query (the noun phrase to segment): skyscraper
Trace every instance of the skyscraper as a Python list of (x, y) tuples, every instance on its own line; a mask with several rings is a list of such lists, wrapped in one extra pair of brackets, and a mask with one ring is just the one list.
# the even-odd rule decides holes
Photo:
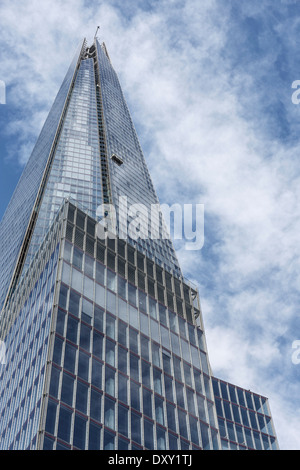
[(0, 403), (0, 449), (117, 449), (122, 450), (165, 449), (278, 448), (266, 398), (246, 393), (237, 387), (236, 401), (225, 394), (224, 383), (230, 391), (232, 386), (213, 377), (209, 361), (197, 288), (184, 278), (159, 208), (159, 204), (117, 76), (111, 64), (106, 47), (96, 39), (90, 48), (84, 40), (73, 60), (0, 225), (0, 337), (5, 348), (5, 360), (1, 366)]

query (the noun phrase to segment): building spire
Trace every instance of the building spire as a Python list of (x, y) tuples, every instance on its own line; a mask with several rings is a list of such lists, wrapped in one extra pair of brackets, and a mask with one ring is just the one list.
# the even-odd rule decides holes
[(96, 32), (94, 38), (94, 40), (97, 36), (98, 31), (100, 28), (100, 26), (97, 26)]

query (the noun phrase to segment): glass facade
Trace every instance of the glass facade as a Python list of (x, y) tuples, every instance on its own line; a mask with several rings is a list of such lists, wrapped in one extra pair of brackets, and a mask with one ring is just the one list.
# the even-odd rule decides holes
[(267, 398), (247, 390), (241, 388), (213, 377), (212, 380), (220, 433), (222, 446), (222, 450), (278, 450), (278, 445), (269, 407)]
[[(167, 273), (144, 256), (137, 261), (142, 254), (121, 240), (100, 240), (95, 238), (95, 223), (81, 211), (70, 206), (67, 234), (61, 261), (61, 279), (53, 342), (48, 401), (45, 411), (45, 437), (42, 448), (117, 449), (217, 449), (219, 444), (210, 373), (203, 330), (195, 324), (194, 318), (201, 313), (194, 307), (192, 297), (195, 293), (188, 285), (181, 283), (179, 287), (186, 290), (186, 298), (179, 316), (174, 302), (171, 309), (166, 302), (168, 292), (174, 301), (176, 297), (173, 275), (169, 278), (170, 286), (166, 284)], [(164, 292), (164, 300), (159, 301), (157, 288), (160, 284)], [(143, 287), (138, 286), (139, 273), (144, 279)], [(76, 220), (86, 218), (79, 228)], [(83, 231), (89, 221), (90, 227), (89, 233)], [(152, 268), (152, 272), (146, 271), (149, 261)], [(154, 288), (150, 294), (147, 286), (152, 284)], [(78, 230), (83, 234), (78, 244)]]
[[(147, 215), (158, 201), (117, 76), (111, 65), (105, 45), (96, 40), (90, 48), (84, 42), (73, 61), (0, 226), (0, 285), (1, 297), (0, 338), (7, 350), (5, 365), (0, 363), (0, 449), (33, 449), (178, 450), (182, 451), (251, 448), (276, 449), (277, 444), (266, 399), (251, 393), (252, 407), (247, 391), (242, 391), (245, 403), (239, 398), (240, 389), (213, 378), (208, 356), (201, 310), (197, 289), (182, 276), (173, 246), (168, 236), (161, 238), (151, 237)], [(128, 230), (131, 221), (123, 217), (120, 201), (125, 196), (128, 206), (146, 207), (139, 229), (148, 236), (134, 237)], [(100, 236), (102, 224), (98, 208), (103, 204), (113, 204), (118, 216), (116, 222), (119, 236)], [(155, 230), (164, 230), (163, 219), (157, 218)], [(232, 386), (239, 401), (233, 401)]]
[(52, 154), (54, 150), (58, 132), (60, 127), (78, 62), (84, 47), (83, 45), (75, 55), (53, 105), (46, 120), (29, 160), (23, 172), (9, 204), (3, 217), (0, 223), (0, 310), (2, 309), (16, 266), (20, 261), (22, 248), (25, 248), (25, 239), (33, 223), (33, 217), (39, 204), (41, 196), (41, 186), (47, 175), (47, 171)]

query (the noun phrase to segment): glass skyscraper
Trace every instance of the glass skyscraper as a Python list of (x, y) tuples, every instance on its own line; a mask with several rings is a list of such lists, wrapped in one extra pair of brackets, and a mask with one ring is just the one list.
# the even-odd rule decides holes
[(5, 348), (5, 358), (0, 366), (0, 449), (45, 449), (166, 450), (274, 449), (278, 447), (267, 399), (215, 378), (210, 367), (197, 288), (184, 278), (160, 211), (159, 204), (122, 91), (105, 46), (95, 39), (91, 47), (84, 41), (71, 64), (28, 162), (0, 224), (0, 338)]

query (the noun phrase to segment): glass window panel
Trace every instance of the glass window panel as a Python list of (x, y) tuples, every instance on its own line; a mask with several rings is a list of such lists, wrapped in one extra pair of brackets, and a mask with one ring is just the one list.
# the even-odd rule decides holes
[(178, 412), (179, 431), (179, 432), (182, 437), (188, 438), (186, 420), (186, 413), (182, 410), (178, 408), (177, 410)]
[(125, 324), (121, 321), (119, 321), (118, 324), (118, 342), (124, 346), (127, 347), (127, 325)]
[(154, 387), (154, 391), (159, 394), (162, 395), (162, 372), (155, 368), (153, 368), (153, 375)]
[(157, 302), (153, 299), (150, 297), (148, 297), (149, 301), (149, 313), (152, 318), (157, 319)]
[(118, 300), (118, 314), (119, 318), (126, 322), (128, 321), (127, 314), (127, 303), (123, 300), (120, 297)]
[(120, 346), (118, 348), (118, 369), (124, 373), (127, 374), (127, 357), (128, 355), (127, 350)]
[(175, 409), (175, 405), (173, 405), (167, 402), (166, 405), (167, 412), (168, 428), (174, 431), (175, 432), (177, 432), (176, 426)]
[(72, 271), (72, 276), (71, 287), (75, 290), (80, 293), (82, 293), (82, 285), (83, 277), (82, 273), (77, 270), (78, 269), (73, 268)]
[(159, 397), (155, 396), (155, 411), (156, 421), (160, 424), (164, 426), (164, 414), (163, 401), (164, 400)]
[(115, 447), (115, 435), (106, 430), (104, 433), (104, 450), (113, 450)]
[(123, 450), (127, 451), (129, 446), (129, 442), (126, 441), (126, 440), (119, 437), (118, 440), (118, 450)]
[(141, 443), (141, 417), (135, 413), (133, 412), (131, 412), (131, 436), (134, 441), (139, 444)]
[(52, 367), (51, 376), (50, 387), (49, 391), (50, 395), (56, 398), (58, 397), (58, 391), (60, 375), (60, 370), (55, 367)]
[(157, 367), (161, 368), (160, 353), (160, 347), (156, 344), (152, 342), (152, 359), (153, 365), (157, 366)]
[(180, 317), (178, 317), (178, 321), (180, 334), (183, 338), (187, 339), (186, 328), (186, 323), (184, 319)]
[(105, 397), (105, 403), (104, 416), (104, 420), (105, 426), (106, 426), (112, 429), (115, 429), (115, 402), (109, 398), (107, 397)]
[(56, 328), (56, 332), (63, 336), (64, 336), (64, 330), (66, 314), (62, 310), (58, 309), (57, 313)]
[(220, 436), (226, 438), (227, 438), (227, 432), (225, 422), (225, 420), (219, 418), (218, 421), (219, 428), (220, 432)]
[(104, 311), (98, 307), (96, 306), (95, 305), (94, 316), (94, 327), (100, 331), (103, 332), (103, 323)]
[(127, 437), (128, 435), (128, 408), (124, 406), (119, 404), (118, 407), (118, 432), (122, 434)]
[(114, 367), (115, 365), (115, 343), (107, 338), (106, 341), (106, 359), (105, 359), (107, 363)]
[(145, 360), (149, 361), (149, 340), (143, 336), (141, 336), (141, 355)]
[(252, 409), (253, 411), (254, 409), (253, 402), (251, 393), (247, 391), (245, 391), (247, 403), (248, 408)]
[(235, 421), (239, 423), (241, 423), (240, 415), (239, 411), (239, 407), (237, 405), (233, 404), (232, 405), (233, 417), (234, 421)]
[(136, 287), (135, 287), (129, 283), (128, 284), (128, 300), (132, 305), (136, 307), (137, 305), (136, 297), (137, 295), (137, 291)]
[(173, 353), (179, 356), (181, 355), (180, 352), (179, 341), (179, 337), (175, 334), (172, 331), (171, 333), (171, 344)]
[(94, 331), (93, 334), (93, 354), (99, 358), (102, 359), (103, 341), (103, 336)]
[(235, 387), (229, 384), (228, 387), (229, 387), (230, 399), (232, 402), (237, 403), (236, 392)]
[(74, 246), (73, 257), (73, 265), (77, 267), (78, 269), (82, 270), (82, 266), (83, 254), (78, 248)]
[(225, 416), (227, 419), (232, 421), (232, 416), (231, 412), (230, 405), (228, 402), (224, 401), (223, 402), (224, 409), (225, 415)]
[(173, 386), (173, 382), (172, 378), (169, 377), (165, 375), (164, 374), (165, 391), (165, 395), (168, 400), (174, 402)]
[(243, 444), (244, 443), (244, 439), (243, 430), (242, 426), (240, 426), (236, 424), (235, 426), (238, 442), (239, 444)]
[(132, 378), (138, 382), (140, 381), (139, 378), (139, 358), (133, 354), (131, 352), (130, 357), (130, 374), (131, 378)]
[(66, 373), (64, 373), (63, 376), (61, 394), (61, 401), (71, 406), (72, 406), (73, 402), (74, 379), (73, 377)]
[(91, 381), (93, 385), (100, 389), (102, 388), (102, 364), (94, 358), (92, 360), (92, 377)]
[(139, 411), (140, 411), (140, 386), (134, 382), (132, 381), (130, 381), (131, 399), (131, 407)]
[(169, 450), (178, 450), (178, 442), (177, 437), (170, 433), (169, 434)]
[(138, 333), (137, 331), (132, 329), (133, 328), (129, 328), (129, 341), (130, 349), (136, 353), (138, 354)]
[(69, 308), (69, 312), (78, 317), (79, 315), (80, 302), (81, 296), (75, 292), (71, 290), (70, 289)]
[(239, 400), (239, 404), (242, 406), (246, 406), (244, 399), (243, 390), (238, 388), (237, 391)]
[(146, 304), (147, 296), (144, 292), (140, 291), (138, 291), (139, 293), (139, 310), (144, 313), (147, 313), (147, 308)]
[(210, 445), (209, 436), (209, 427), (200, 421), (200, 425), (202, 442), (202, 446), (204, 450), (209, 450), (211, 449)]
[(152, 392), (147, 389), (143, 388), (143, 413), (149, 417), (152, 418)]
[(181, 341), (182, 356), (187, 362), (191, 362), (189, 347), (188, 342), (184, 340), (181, 337), (180, 343)]
[(146, 387), (151, 388), (150, 371), (150, 364), (144, 361), (142, 361), (142, 379), (143, 385), (148, 386)]
[(241, 413), (242, 417), (243, 424), (246, 426), (250, 427), (247, 411), (246, 409), (242, 408), (240, 408)]
[(73, 445), (79, 449), (83, 450), (85, 449), (86, 431), (86, 419), (83, 418), (75, 414), (74, 426), (74, 430)]
[(88, 385), (79, 381), (77, 381), (76, 400), (76, 409), (80, 411), (85, 414), (87, 413), (87, 407), (88, 389)]
[(244, 430), (246, 438), (247, 445), (251, 448), (254, 448), (254, 445), (251, 433), (252, 432), (248, 429), (244, 428)]
[(122, 374), (118, 374), (118, 399), (124, 403), (127, 403), (128, 401), (127, 387), (128, 381), (127, 377), (123, 376)]
[(220, 382), (220, 386), (221, 392), (223, 399), (228, 400), (229, 400), (227, 389), (227, 387), (225, 383), (224, 382)]
[(188, 408), (188, 410), (191, 414), (195, 415), (196, 414), (194, 402), (194, 393), (191, 389), (187, 388), (186, 389), (186, 393)]
[(145, 447), (150, 450), (154, 449), (153, 432), (153, 424), (147, 420), (145, 418), (144, 423), (144, 431)]
[(194, 444), (199, 445), (198, 424), (197, 426), (198, 421), (197, 419), (189, 415), (190, 429), (191, 440)]
[(166, 442), (165, 431), (162, 429), (158, 427), (157, 428), (157, 449), (160, 450), (165, 450), (166, 448)]
[(110, 395), (113, 396), (115, 396), (115, 371), (109, 367), (105, 367), (105, 392)]
[(130, 325), (137, 329), (139, 329), (138, 314), (138, 310), (134, 307), (131, 305), (129, 305), (129, 321)]
[(147, 336), (149, 336), (149, 329), (148, 316), (142, 313), (140, 315), (140, 324), (141, 332), (145, 334)]
[[(171, 356), (167, 351), (163, 350), (162, 353), (163, 364), (163, 368), (164, 372), (170, 375), (172, 375), (171, 362)], [(163, 342), (162, 344), (164, 344)]]
[(78, 320), (70, 316), (68, 316), (67, 328), (66, 337), (68, 340), (76, 344), (77, 344), (78, 326)]
[(45, 431), (53, 435), (54, 435), (55, 431), (56, 415), (57, 408), (57, 404), (51, 400), (49, 400), (48, 403), (47, 410), (47, 414), (45, 427)]
[(251, 423), (251, 427), (258, 430), (258, 427), (256, 418), (256, 414), (255, 412), (250, 410), (249, 413)]
[(106, 306), (107, 310), (108, 310), (112, 313), (116, 314), (116, 295), (111, 292), (107, 290), (107, 302)]
[(191, 369), (191, 368), (187, 363), (183, 363), (184, 373), (185, 380), (185, 384), (191, 387), (192, 387)]
[(86, 297), (93, 301), (94, 299), (94, 284), (93, 280), (92, 280), (86, 276), (84, 276), (83, 292)]
[(53, 362), (59, 365), (61, 364), (62, 350), (63, 344), (63, 340), (59, 338), (56, 336), (55, 338), (53, 354)]
[(85, 351), (90, 351), (90, 346), (91, 328), (83, 324), (81, 324), (80, 329), (80, 346), (81, 348), (87, 350)]
[(89, 301), (85, 299), (83, 299), (82, 304), (82, 312), (81, 316), (82, 320), (89, 324), (91, 324), (91, 320), (93, 316), (93, 304)]
[(177, 318), (176, 314), (170, 311), (168, 311), (169, 315), (169, 319), (170, 329), (175, 332), (178, 333), (178, 327)]
[(78, 362), (78, 376), (87, 381), (88, 381), (89, 375), (89, 355), (83, 352), (84, 351), (79, 351)]
[(183, 382), (182, 378), (181, 367), (181, 363), (180, 359), (174, 356), (173, 355), (173, 360), (174, 374), (175, 378), (180, 381)]
[(236, 439), (233, 423), (227, 422), (227, 426), (228, 432), (229, 440), (234, 441), (236, 441)]
[(91, 391), (90, 413), (91, 418), (92, 418), (100, 422), (101, 420), (101, 410), (102, 394), (92, 388)]
[(160, 340), (159, 329), (159, 325), (156, 321), (151, 318), (150, 320), (150, 324), (151, 332), (152, 339), (159, 342)]
[(59, 415), (58, 432), (57, 434), (58, 438), (63, 440), (66, 442), (70, 442), (71, 423), (72, 419), (72, 411), (61, 406), (60, 408)]
[(96, 263), (96, 279), (97, 283), (99, 283), (103, 285), (105, 285), (105, 268), (101, 263), (97, 262)]
[(75, 372), (76, 349), (76, 348), (70, 344), (66, 343), (65, 348), (64, 367), (67, 370), (73, 373)]
[(97, 425), (94, 423), (90, 422), (89, 425), (89, 442), (88, 449), (91, 450), (100, 450), (100, 439), (101, 427)]
[(66, 310), (67, 308), (67, 304), (68, 288), (66, 286), (62, 285), (61, 284), (59, 299), (59, 306), (64, 309)]
[(100, 306), (104, 308), (105, 308), (105, 289), (104, 287), (100, 285), (96, 285), (95, 292), (95, 302)]
[(86, 274), (92, 278), (94, 277), (94, 259), (89, 256), (86, 253), (85, 258), (85, 263), (84, 270), (85, 274)]
[(184, 396), (184, 390), (183, 385), (176, 381), (175, 382), (176, 394), (177, 402), (178, 406), (179, 406), (185, 409)]
[(108, 269), (107, 270), (107, 287), (114, 292), (116, 292), (116, 274), (114, 273)]
[(106, 318), (106, 333), (110, 338), (115, 339), (115, 318), (111, 316), (111, 315), (107, 313)]
[(68, 285), (69, 285), (70, 281), (70, 277), (71, 267), (67, 263), (63, 262), (62, 273), (62, 282), (63, 282)]

